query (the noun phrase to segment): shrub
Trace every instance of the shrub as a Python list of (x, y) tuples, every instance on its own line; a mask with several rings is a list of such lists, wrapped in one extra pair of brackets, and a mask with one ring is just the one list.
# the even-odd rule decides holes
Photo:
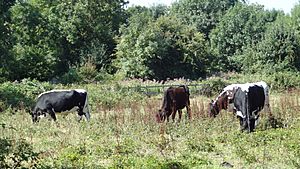
[(40, 159), (38, 157), (39, 153), (34, 152), (32, 146), (24, 140), (17, 140), (2, 138), (0, 138), (0, 168), (36, 168)]
[(230, 76), (231, 77), (227, 78), (225, 84), (240, 83), (254, 82), (261, 81), (265, 81), (269, 86), (272, 90), (279, 91), (300, 87), (300, 76), (298, 72), (288, 71), (280, 71), (276, 72), (268, 71), (260, 71), (262, 72), (251, 74), (229, 74)]
[(300, 77), (299, 73), (295, 72), (288, 71), (285, 71), (281, 72), (277, 72), (269, 76), (271, 84), (272, 89), (279, 90), (284, 90), (292, 88), (295, 88), (300, 86)]
[(32, 106), (38, 94), (45, 91), (49, 90), (53, 88), (49, 83), (41, 83), (35, 80), (23, 79), (25, 80), (23, 80), (19, 82), (7, 82), (0, 84), (0, 109), (5, 109), (10, 106), (17, 108), (28, 108)]
[(88, 153), (86, 149), (86, 146), (82, 144), (81, 144), (77, 146), (71, 146), (63, 151), (60, 156), (57, 157), (54, 162), (55, 168), (84, 168), (89, 165), (87, 164), (86, 163), (88, 157)]
[(59, 78), (59, 81), (63, 84), (77, 83), (81, 81), (82, 79), (82, 78), (79, 73), (77, 69), (72, 68), (70, 69), (69, 70), (69, 71), (62, 75), (63, 76)]
[(200, 90), (199, 93), (202, 95), (208, 96), (209, 97), (213, 95), (215, 95), (222, 91), (223, 89), (227, 84), (225, 81), (220, 78), (212, 78), (214, 79), (210, 79), (203, 81), (203, 86)]

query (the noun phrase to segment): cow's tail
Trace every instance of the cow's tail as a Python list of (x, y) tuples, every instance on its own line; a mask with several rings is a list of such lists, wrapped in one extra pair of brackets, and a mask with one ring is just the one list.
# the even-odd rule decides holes
[(89, 106), (88, 99), (88, 94), (86, 91), (86, 97), (84, 106), (83, 111), (85, 116), (88, 122), (90, 119), (90, 114), (88, 104)]
[(265, 97), (265, 101), (264, 108), (266, 108), (267, 114), (269, 117), (269, 118), (273, 118), (273, 115), (271, 111), (269, 99), (269, 88), (267, 84), (264, 86), (263, 85)]

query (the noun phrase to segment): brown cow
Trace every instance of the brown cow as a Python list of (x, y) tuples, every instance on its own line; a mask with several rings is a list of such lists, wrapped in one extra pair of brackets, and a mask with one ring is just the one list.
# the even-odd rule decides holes
[(229, 97), (226, 92), (222, 92), (217, 98), (215, 101), (211, 101), (209, 104), (209, 110), (208, 108), (209, 114), (212, 117), (216, 117), (217, 113), (218, 115), (219, 113), (222, 109), (227, 110), (228, 106), (228, 105), (230, 101), (228, 97)]
[(191, 118), (190, 105), (189, 95), (190, 95), (188, 87), (184, 85), (180, 85), (182, 86), (174, 87), (170, 87), (164, 92), (163, 103), (161, 108), (157, 114), (156, 115), (157, 121), (159, 122), (163, 122), (166, 118), (168, 122), (169, 120), (169, 116), (172, 115), (172, 120), (174, 121), (177, 110), (178, 110), (179, 114), (179, 121), (181, 120), (182, 112), (181, 108), (182, 110), (185, 106), (187, 109), (188, 116), (189, 120)]

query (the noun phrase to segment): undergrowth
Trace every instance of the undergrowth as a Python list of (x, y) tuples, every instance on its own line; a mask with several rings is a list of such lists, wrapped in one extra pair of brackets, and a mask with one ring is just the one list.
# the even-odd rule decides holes
[[(159, 168), (163, 169), (174, 168), (222, 168), (226, 167), (241, 168), (300, 168), (300, 142), (299, 138), (300, 128), (300, 109), (299, 90), (285, 86), (280, 86), (275, 83), (271, 83), (270, 103), (273, 115), (271, 119), (262, 111), (261, 120), (255, 132), (250, 134), (240, 132), (238, 121), (231, 112), (223, 111), (214, 119), (209, 118), (207, 113), (208, 103), (226, 85), (232, 83), (243, 83), (256, 76), (242, 78), (235, 74), (230, 77), (213, 78), (206, 81), (193, 82), (183, 79), (165, 82), (145, 81), (139, 80), (91, 84), (71, 84), (67, 85), (44, 83), (33, 80), (24, 80), (20, 82), (5, 82), (0, 85), (0, 168), (147, 168)], [(51, 89), (75, 89), (82, 88), (87, 90), (89, 95), (89, 104), (91, 112), (91, 121), (78, 123), (76, 119), (76, 113), (58, 114), (56, 123), (48, 119), (42, 119), (38, 124), (33, 124), (29, 112), (35, 101), (38, 94)], [(154, 116), (161, 105), (163, 89), (171, 85), (197, 83), (204, 85), (191, 87), (191, 98), (192, 120), (188, 122), (185, 109), (182, 122), (156, 123)], [(279, 75), (262, 79), (270, 83), (273, 78), (288, 81)], [(150, 89), (142, 88), (144, 86), (160, 86)], [(294, 79), (292, 85), (298, 81)]]

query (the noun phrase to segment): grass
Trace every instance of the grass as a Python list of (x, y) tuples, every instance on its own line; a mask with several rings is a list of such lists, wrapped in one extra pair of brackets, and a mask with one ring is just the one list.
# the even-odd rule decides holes
[[(57, 115), (58, 120), (55, 124), (52, 120), (43, 119), (37, 124), (32, 123), (30, 115), (23, 110), (7, 109), (0, 117), (0, 128), (1, 138), (11, 140), (13, 145), (21, 141), (25, 141), (32, 147), (32, 151), (38, 153), (37, 158), (31, 161), (25, 159), (22, 165), (29, 168), (33, 166), (37, 168), (150, 168), (222, 168), (230, 167), (237, 168), (299, 168), (300, 164), (300, 91), (289, 91), (280, 93), (272, 93), (270, 102), (273, 114), (281, 124), (281, 128), (272, 128), (264, 112), (255, 133), (248, 134), (239, 132), (238, 120), (229, 112), (224, 111), (215, 119), (208, 118), (206, 112), (208, 102), (210, 98), (199, 96), (191, 98), (193, 118), (190, 122), (185, 118), (179, 123), (173, 122), (159, 124), (155, 122), (154, 115), (160, 107), (161, 97), (152, 97), (141, 100), (137, 99), (127, 103), (122, 103), (111, 106), (103, 106), (94, 103), (92, 106), (91, 121), (78, 123), (76, 119), (76, 113), (70, 113), (66, 115)], [(9, 163), (8, 155), (2, 161)]]

